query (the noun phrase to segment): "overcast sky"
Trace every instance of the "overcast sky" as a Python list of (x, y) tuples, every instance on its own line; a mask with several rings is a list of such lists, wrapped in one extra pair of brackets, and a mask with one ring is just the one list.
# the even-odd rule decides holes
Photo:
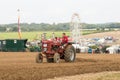
[(0, 24), (17, 23), (17, 9), (20, 9), (21, 15), (21, 22), (32, 23), (43, 23), (41, 22), (48, 23), (54, 23), (52, 22), (58, 23), (65, 22), (69, 22), (71, 21), (71, 17), (73, 13), (77, 13), (79, 14), (81, 18), (81, 22), (90, 23), (98, 23), (115, 22), (120, 22), (120, 0), (0, 0)]

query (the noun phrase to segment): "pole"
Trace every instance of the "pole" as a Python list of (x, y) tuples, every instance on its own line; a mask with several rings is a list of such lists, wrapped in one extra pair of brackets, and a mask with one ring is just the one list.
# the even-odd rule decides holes
[(20, 23), (20, 10), (18, 8), (17, 12), (18, 10), (18, 34), (20, 40), (21, 38), (21, 34)]

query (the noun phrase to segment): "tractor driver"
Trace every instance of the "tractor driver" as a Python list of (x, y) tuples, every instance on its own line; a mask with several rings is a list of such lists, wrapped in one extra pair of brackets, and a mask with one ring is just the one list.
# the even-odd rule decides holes
[(62, 36), (62, 44), (64, 44), (68, 43), (68, 36), (67, 38), (66, 33), (63, 33)]

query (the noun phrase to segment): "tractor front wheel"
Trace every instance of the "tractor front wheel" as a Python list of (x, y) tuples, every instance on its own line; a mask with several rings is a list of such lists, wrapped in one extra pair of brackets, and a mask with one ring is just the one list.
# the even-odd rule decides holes
[(42, 63), (43, 61), (43, 57), (42, 53), (38, 53), (36, 57), (36, 63)]
[(76, 53), (74, 47), (72, 45), (68, 45), (66, 49), (64, 54), (64, 58), (66, 62), (74, 62), (74, 61), (76, 57)]
[(56, 53), (54, 55), (54, 63), (59, 63), (60, 59), (60, 54)]

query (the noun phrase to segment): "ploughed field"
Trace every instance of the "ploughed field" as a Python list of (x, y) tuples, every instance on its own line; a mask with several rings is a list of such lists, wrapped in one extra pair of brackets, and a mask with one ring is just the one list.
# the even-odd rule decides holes
[(36, 53), (32, 53), (28, 52), (27, 53), (23, 52), (0, 52), (0, 80), (37, 80), (53, 78), (57, 77), (66, 76), (72, 76), (81, 74), (90, 73), (94, 73), (106, 71), (120, 71), (120, 54), (112, 54), (114, 55), (108, 54), (77, 54), (76, 58), (77, 57), (75, 62), (71, 63), (67, 63), (63, 60), (60, 61), (60, 63), (47, 63), (45, 58), (44, 61), (45, 62), (39, 64), (35, 62)]

